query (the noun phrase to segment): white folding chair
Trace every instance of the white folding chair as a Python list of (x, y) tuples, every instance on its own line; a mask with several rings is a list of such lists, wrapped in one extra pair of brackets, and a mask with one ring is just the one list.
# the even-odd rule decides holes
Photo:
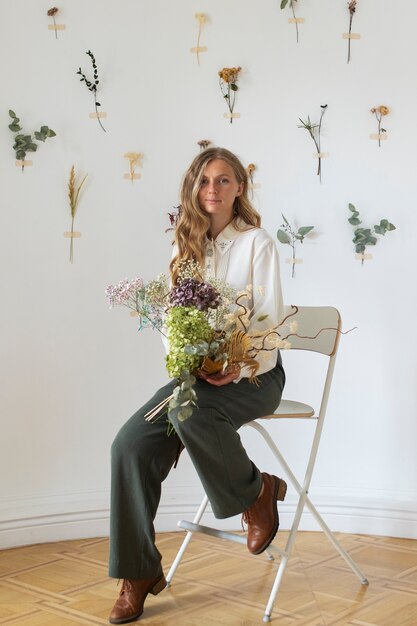
[[(296, 312), (287, 321), (297, 321), (298, 327), (295, 335), (291, 333), (287, 340), (291, 342), (291, 350), (304, 350), (316, 352), (328, 357), (328, 363), (319, 410), (317, 414), (311, 406), (297, 401), (283, 400), (274, 414), (265, 416), (245, 425), (256, 430), (263, 438), (275, 457), (289, 482), (293, 486), (299, 497), (285, 549), (281, 549), (271, 544), (266, 552), (269, 559), (274, 559), (273, 553), (280, 555), (280, 562), (262, 621), (269, 622), (287, 563), (293, 548), (303, 511), (306, 506), (332, 544), (364, 585), (368, 585), (368, 580), (349, 555), (341, 546), (312, 503), (308, 495), (309, 488), (316, 459), (326, 412), (340, 335), (341, 321), (339, 312), (334, 307), (286, 307), (286, 315)], [(269, 433), (259, 421), (265, 419), (303, 419), (316, 422), (315, 429), (303, 482), (299, 482)], [(195, 531), (246, 545), (246, 537), (237, 534), (199, 525), (208, 503), (208, 498), (205, 496), (192, 522), (182, 520), (177, 525), (188, 532), (166, 578), (169, 585), (190, 541)]]

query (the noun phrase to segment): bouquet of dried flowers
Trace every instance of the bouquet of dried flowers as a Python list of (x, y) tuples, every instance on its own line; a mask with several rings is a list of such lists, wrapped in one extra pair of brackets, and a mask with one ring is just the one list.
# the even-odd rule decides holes
[[(157, 329), (166, 337), (168, 344), (166, 363), (168, 374), (178, 380), (173, 393), (150, 412), (146, 418), (150, 421), (167, 412), (168, 420), (175, 415), (180, 421), (189, 418), (198, 399), (193, 387), (199, 372), (211, 376), (238, 366), (247, 368), (250, 382), (256, 383), (256, 376), (259, 366), (256, 357), (264, 351), (290, 347), (286, 337), (281, 337), (277, 326), (263, 331), (249, 330), (251, 287), (238, 293), (228, 284), (216, 279), (209, 281), (203, 280), (203, 271), (195, 261), (181, 261), (178, 267), (179, 276), (177, 284), (171, 288), (167, 287), (166, 277), (161, 275), (146, 284), (141, 278), (123, 280), (116, 285), (107, 287), (106, 293), (110, 306), (123, 305), (135, 311), (139, 318), (139, 329), (150, 327)], [(264, 320), (267, 316), (259, 316), (258, 321)], [(279, 326), (281, 331), (286, 318)]]
[(241, 71), (241, 67), (226, 68), (226, 67), (218, 72), (220, 88), (224, 99), (225, 99), (230, 113), (230, 124), (233, 120), (233, 113), (235, 105), (237, 92), (239, 88), (237, 84), (239, 72)]
[(382, 118), (386, 116), (390, 113), (390, 111), (388, 107), (384, 105), (380, 105), (379, 107), (375, 107), (370, 110), (370, 112), (374, 114), (377, 120), (378, 124), (378, 142), (379, 148), (381, 145), (381, 136), (382, 134), (387, 132), (386, 129), (381, 127)]

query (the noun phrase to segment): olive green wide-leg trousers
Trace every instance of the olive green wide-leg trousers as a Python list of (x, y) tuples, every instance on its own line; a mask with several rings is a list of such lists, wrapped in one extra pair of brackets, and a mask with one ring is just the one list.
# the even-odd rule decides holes
[(274, 369), (258, 377), (259, 387), (245, 379), (218, 388), (198, 379), (196, 386), (198, 408), (194, 408), (192, 416), (183, 422), (174, 421), (175, 432), (168, 436), (165, 416), (153, 422), (144, 421), (145, 414), (170, 395), (176, 383), (172, 381), (162, 388), (123, 425), (113, 443), (111, 454), (112, 481), (111, 486), (110, 544), (109, 575), (115, 578), (127, 579), (154, 578), (162, 573), (161, 556), (155, 545), (154, 520), (160, 500), (162, 482), (167, 476), (175, 461), (181, 441), (185, 447), (194, 465), (217, 518), (226, 518), (247, 510), (256, 500), (262, 485), (260, 472), (247, 455), (237, 431), (243, 424), (274, 411), (279, 404), (285, 381), (280, 355)]

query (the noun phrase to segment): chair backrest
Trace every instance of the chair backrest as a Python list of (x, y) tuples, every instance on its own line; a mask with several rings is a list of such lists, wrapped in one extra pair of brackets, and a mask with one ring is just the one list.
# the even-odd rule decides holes
[[(341, 317), (339, 312), (336, 308), (328, 306), (297, 306), (291, 305), (285, 307), (285, 314), (286, 318), (285, 325), (278, 330), (283, 338), (288, 336), (287, 340), (291, 345), (291, 349), (306, 350), (320, 353), (331, 356), (336, 352), (341, 331)], [(293, 321), (297, 321), (297, 329), (291, 332), (288, 325)]]

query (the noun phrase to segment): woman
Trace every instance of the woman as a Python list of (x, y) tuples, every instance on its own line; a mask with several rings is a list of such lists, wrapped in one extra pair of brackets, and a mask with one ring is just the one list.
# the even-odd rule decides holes
[[(257, 374), (259, 386), (248, 381), (249, 372), (234, 367), (211, 377), (201, 374), (196, 384), (198, 404), (190, 418), (184, 421), (172, 420), (176, 432), (167, 437), (165, 420), (146, 422), (144, 415), (173, 392), (174, 380), (161, 389), (122, 427), (112, 446), (112, 478), (109, 576), (123, 580), (122, 589), (110, 616), (110, 623), (119, 624), (136, 620), (143, 611), (143, 605), (148, 592), (157, 595), (166, 585), (161, 565), (161, 556), (156, 547), (153, 523), (160, 499), (161, 485), (177, 458), (183, 444), (186, 448), (202, 482), (216, 518), (225, 518), (241, 513), (248, 526), (247, 548), (256, 555), (265, 550), (276, 534), (279, 521), (276, 501), (285, 499), (286, 483), (275, 476), (260, 472), (247, 456), (237, 431), (243, 424), (274, 411), (279, 404), (285, 379), (279, 353), (276, 349), (263, 354)], [(260, 226), (260, 217), (248, 199), (248, 183), (246, 171), (236, 156), (223, 148), (209, 148), (197, 156), (186, 173), (181, 190), (181, 216), (175, 232), (176, 246), (170, 268), (173, 285), (177, 277), (176, 261), (194, 259), (205, 269), (206, 278), (219, 277), (240, 291), (252, 285), (252, 293), (250, 330), (271, 328), (279, 323), (283, 315), (278, 255), (274, 241)]]

